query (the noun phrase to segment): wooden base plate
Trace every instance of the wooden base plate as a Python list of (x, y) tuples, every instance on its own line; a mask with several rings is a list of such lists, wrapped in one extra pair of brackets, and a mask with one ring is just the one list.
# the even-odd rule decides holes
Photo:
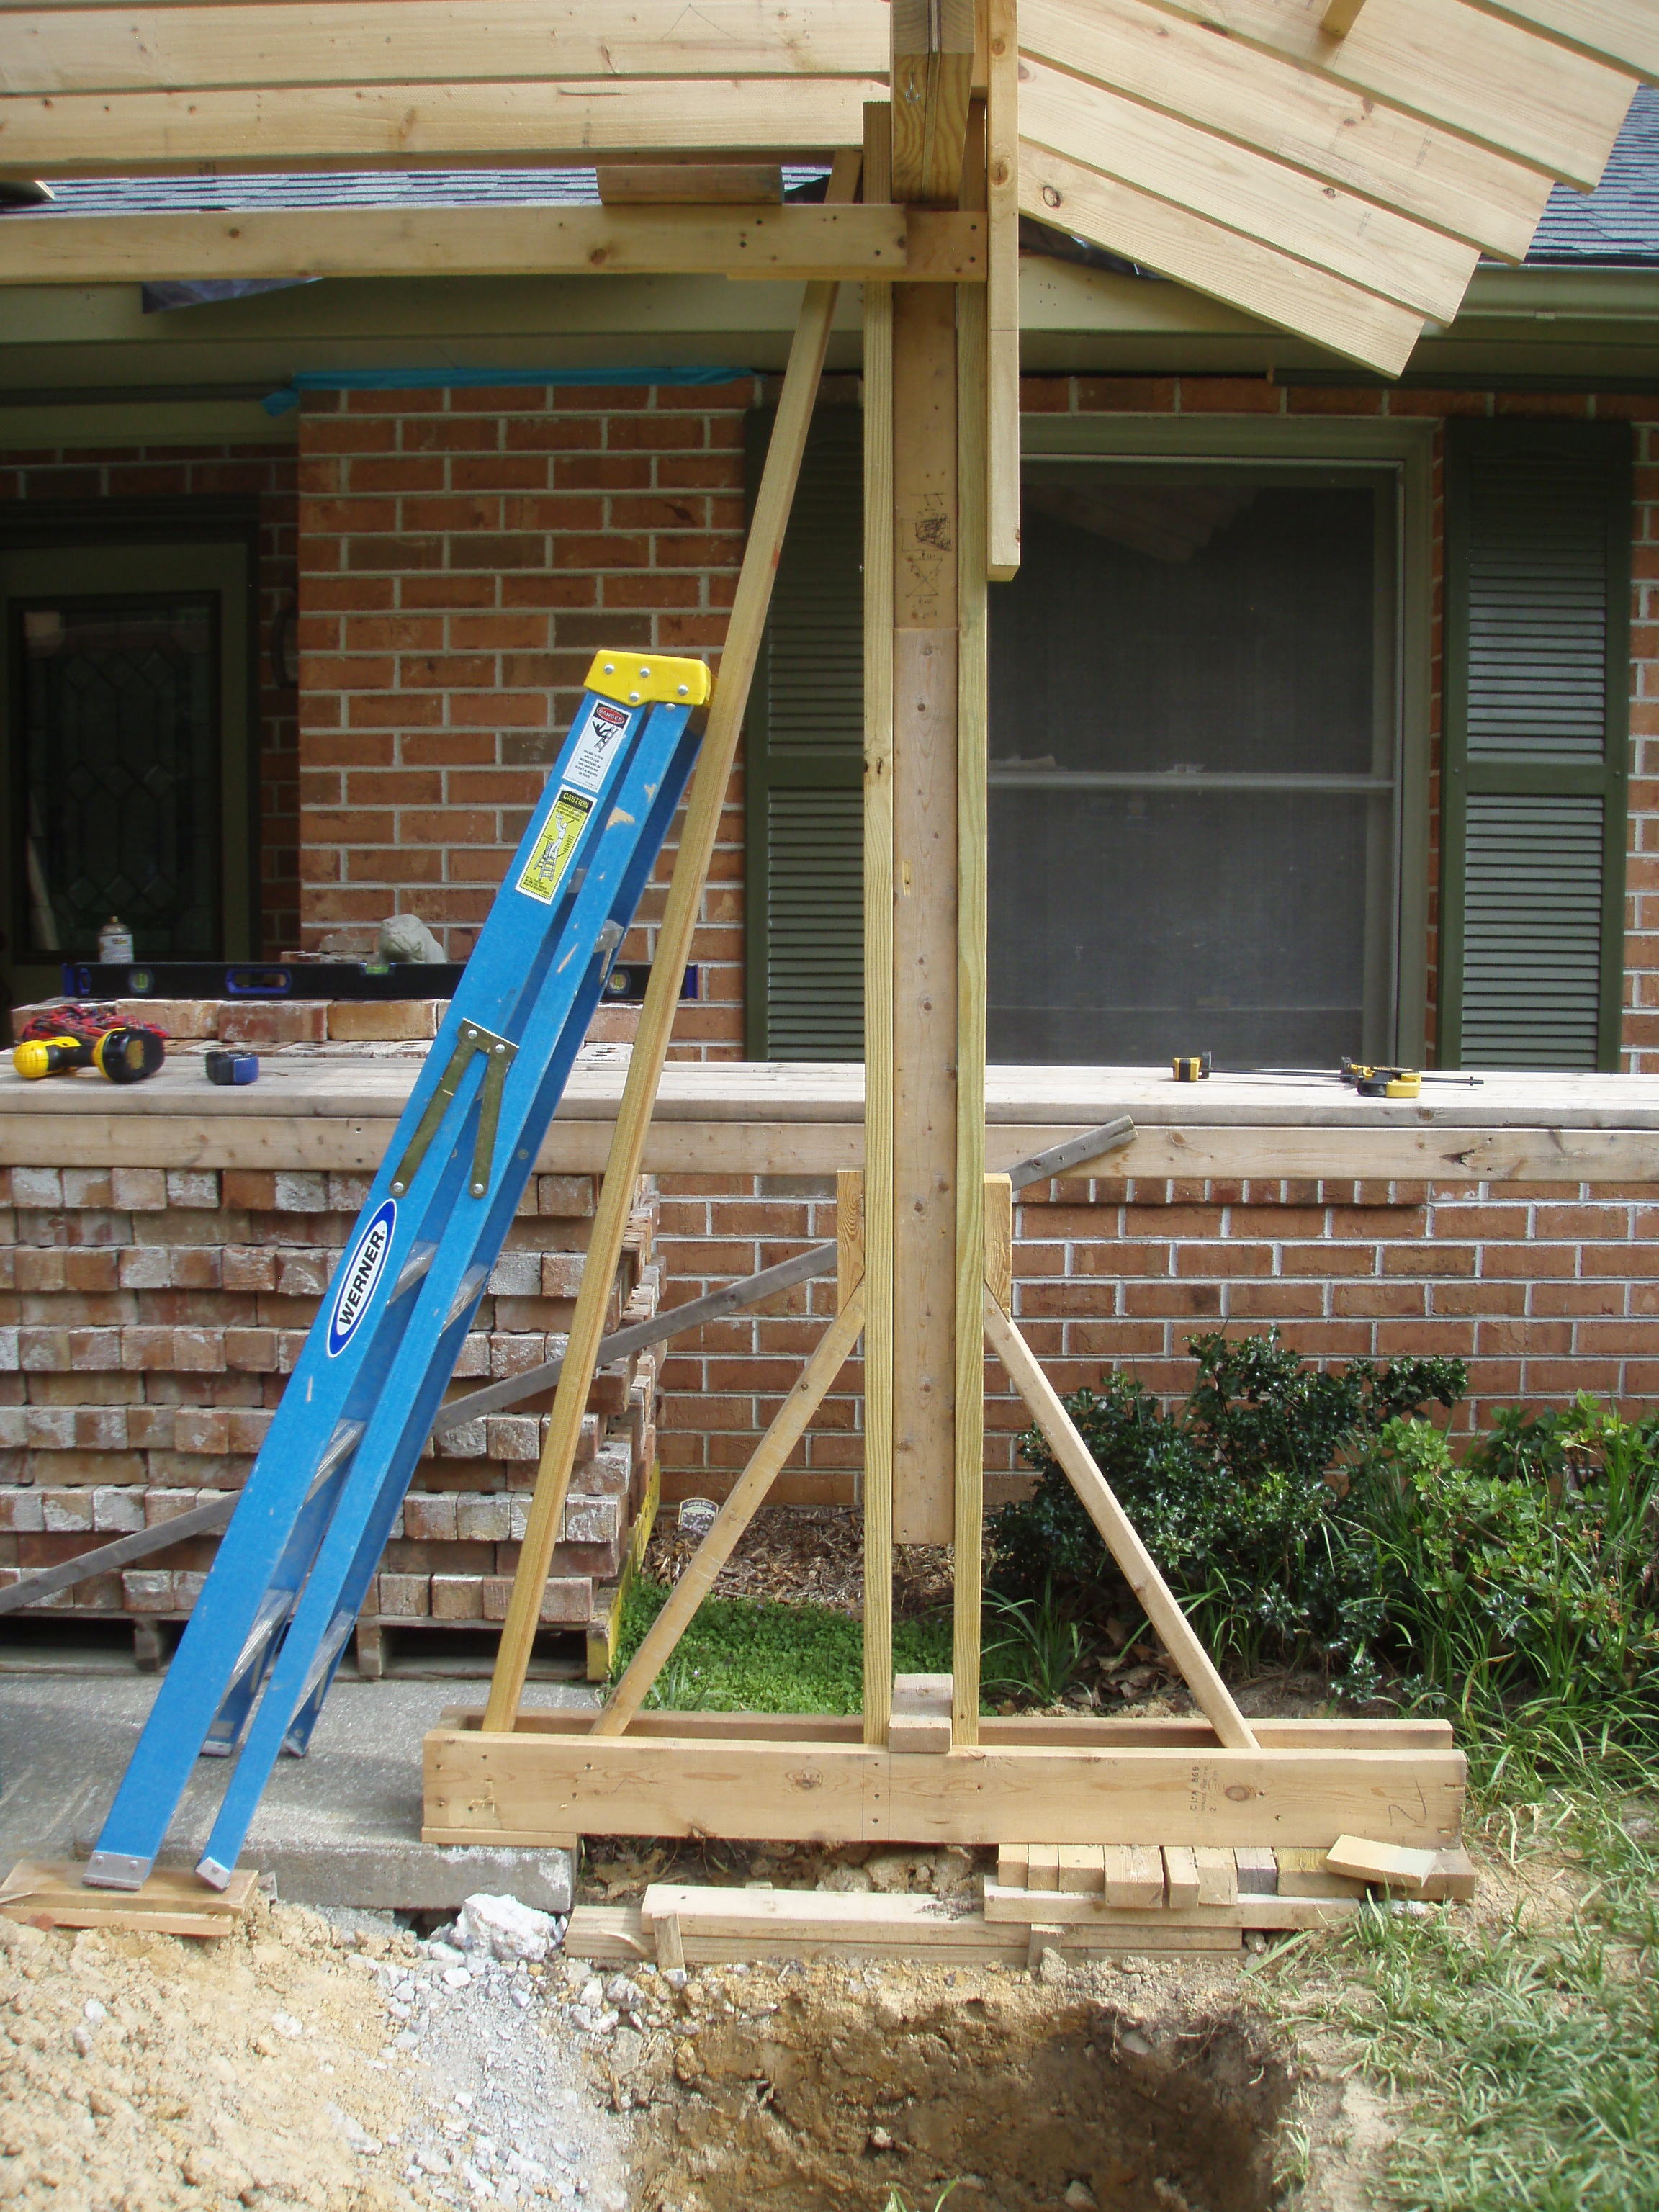
[(139, 1891), (127, 1892), (87, 1887), (77, 1863), (22, 1861), (15, 1866), (0, 1887), (0, 1912), (15, 1920), (47, 1927), (115, 1929), (212, 1939), (230, 1934), (246, 1911), (258, 1878), (256, 1869), (237, 1869), (223, 1892), (212, 1891), (190, 1873), (153, 1872)]

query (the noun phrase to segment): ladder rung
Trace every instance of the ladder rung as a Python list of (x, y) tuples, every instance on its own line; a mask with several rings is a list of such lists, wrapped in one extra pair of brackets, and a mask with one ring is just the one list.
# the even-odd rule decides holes
[(320, 1459), (317, 1471), (307, 1492), (307, 1503), (317, 1494), (363, 1435), (366, 1424), (361, 1420), (343, 1419), (337, 1425)]
[(438, 1248), (435, 1241), (417, 1243), (397, 1278), (389, 1296), (388, 1304), (393, 1303), (415, 1286), (428, 1272)]
[(476, 1301), (489, 1273), (489, 1266), (476, 1263), (463, 1277), (443, 1325), (445, 1332), (461, 1317)]

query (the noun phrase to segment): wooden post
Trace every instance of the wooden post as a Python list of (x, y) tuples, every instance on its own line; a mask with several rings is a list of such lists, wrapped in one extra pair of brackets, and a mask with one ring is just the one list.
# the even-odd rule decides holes
[[(893, 1233), (893, 317), (891, 285), (871, 282), (864, 287), (864, 888), (865, 1103), (864, 1577), (864, 1737), (872, 1746), (887, 1741), (892, 1684), (893, 1397), (894, 1311)], [(865, 108), (865, 198), (884, 203), (890, 191), (890, 108), (874, 102)]]
[[(753, 520), (659, 937), (658, 946), (608, 1158), (545, 1449), (543, 1452), (486, 1710), (486, 1728), (495, 1733), (514, 1729), (538, 1620), (542, 1594), (557, 1537), (617, 1260), (634, 1199), (650, 1119), (720, 819), (833, 319), (837, 288), (833, 283), (806, 286)], [(860, 155), (837, 156), (827, 197), (844, 204), (856, 190)], [(950, 287), (931, 287), (949, 301)]]
[(988, 319), (988, 573), (992, 580), (1006, 580), (1017, 573), (1020, 560), (1021, 501), (1020, 476), (1018, 56), (1017, 0), (988, 0), (988, 244), (987, 310)]
[(944, 287), (900, 285), (894, 289), (894, 1528), (898, 1541), (946, 1543), (953, 1535), (957, 1091), (957, 501), (956, 297)]
[[(960, 1744), (977, 1743), (979, 1729), (983, 1471), (985, 1218), (984, 1199), (987, 952), (988, 730), (987, 305), (984, 288), (961, 286), (957, 291), (957, 947), (956, 965), (957, 1026), (952, 1740)], [(986, 191), (985, 104), (974, 101), (962, 182), (964, 205), (983, 209)]]

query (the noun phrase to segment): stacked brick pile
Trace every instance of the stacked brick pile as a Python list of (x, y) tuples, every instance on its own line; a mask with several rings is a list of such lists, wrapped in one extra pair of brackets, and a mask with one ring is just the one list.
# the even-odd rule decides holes
[[(0, 1585), (134, 1530), (163, 1522), (244, 1484), (369, 1186), (368, 1176), (347, 1173), (16, 1167), (0, 1176)], [(503, 1618), (551, 1398), (461, 1425), (426, 1450), (363, 1609), (359, 1652), (374, 1666), (379, 1623), (496, 1621)], [(650, 1354), (602, 1370), (592, 1384), (570, 1495), (541, 1611), (545, 1624), (579, 1627), (605, 1614), (649, 1486), (656, 1455), (655, 1361)], [(556, 1358), (574, 1311), (595, 1202), (592, 1177), (538, 1174), (531, 1180), (457, 1365), (451, 1396)], [(209, 1536), (46, 1600), (46, 1609), (131, 1615), (152, 1627), (189, 1614), (217, 1541)], [(642, 1182), (610, 1304), (609, 1329), (654, 1314), (660, 1293), (654, 1188)]]

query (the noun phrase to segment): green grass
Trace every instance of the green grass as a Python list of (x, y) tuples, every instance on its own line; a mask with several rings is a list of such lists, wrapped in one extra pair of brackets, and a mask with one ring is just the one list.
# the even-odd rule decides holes
[[(745, 1599), (704, 1599), (647, 1702), (651, 1706), (682, 1710), (851, 1715), (861, 1711), (863, 1690), (861, 1622), (823, 1606)], [(952, 1636), (949, 1619), (895, 1624), (893, 1640), (896, 1672), (950, 1672)], [(627, 1598), (613, 1680), (618, 1678), (669, 1595), (665, 1587), (641, 1577)]]
[(1653, 2212), (1659, 2203), (1659, 1866), (1653, 1825), (1638, 1838), (1623, 1823), (1653, 1817), (1653, 1806), (1619, 1796), (1588, 1768), (1578, 1781), (1531, 1804), (1497, 1801), (1486, 1814), (1485, 1830), (1516, 1869), (1553, 1873), (1565, 1861), (1579, 1903), (1564, 1919), (1523, 1908), (1497, 1927), (1450, 1907), (1419, 1919), (1370, 1910), (1338, 1936), (1297, 1939), (1268, 1954), (1258, 1972), (1270, 2002), (1287, 2027), (1335, 2029), (1362, 2072), (1407, 2106), (1405, 2124), (1389, 2159), (1389, 2202), (1411, 2212)]

